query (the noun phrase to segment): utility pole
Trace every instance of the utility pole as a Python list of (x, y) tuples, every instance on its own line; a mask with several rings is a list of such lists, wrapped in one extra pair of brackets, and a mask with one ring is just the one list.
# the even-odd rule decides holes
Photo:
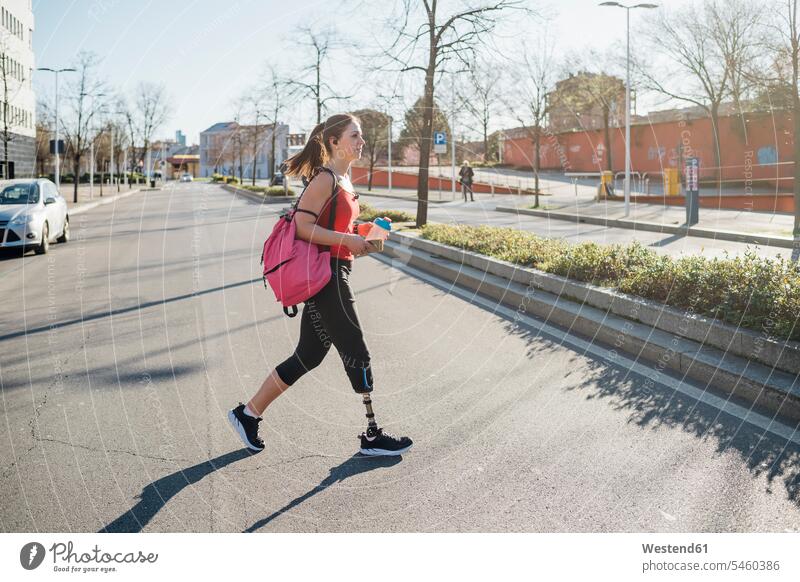
[(650, 9), (659, 7), (655, 4), (648, 4), (644, 3), (631, 6), (626, 6), (617, 2), (603, 2), (599, 6), (620, 7), (626, 9), (627, 43), (626, 74), (626, 108), (625, 115), (626, 121), (625, 136), (625, 153), (626, 157), (625, 166), (624, 193), (624, 216), (629, 216), (630, 194), (631, 154), (630, 151), (630, 55), (630, 13), (631, 9), (640, 8), (646, 8)]
[(55, 155), (55, 183), (57, 188), (60, 189), (60, 169), (59, 146), (59, 134), (58, 85), (58, 75), (62, 72), (76, 72), (76, 69), (72, 68), (53, 69), (45, 67), (40, 67), (36, 70), (53, 72), (55, 75)]
[(89, 170), (90, 176), (90, 188), (89, 186), (90, 200), (94, 199), (93, 198), (94, 172), (95, 158), (94, 160), (95, 143), (95, 139), (93, 138), (90, 144), (90, 166)]
[[(114, 185), (114, 175), (115, 171), (114, 164), (114, 127), (112, 123), (110, 126), (110, 175), (109, 177), (112, 190)], [(119, 187), (117, 187), (117, 191), (119, 191)]]
[(388, 124), (388, 166), (388, 185), (389, 193), (393, 192), (392, 191), (392, 123), (393, 119), (387, 110)]
[(451, 195), (451, 199), (455, 201), (456, 183), (455, 159), (456, 147), (456, 134), (455, 130), (456, 118), (455, 105), (456, 101), (455, 78), (453, 78), (451, 104)]

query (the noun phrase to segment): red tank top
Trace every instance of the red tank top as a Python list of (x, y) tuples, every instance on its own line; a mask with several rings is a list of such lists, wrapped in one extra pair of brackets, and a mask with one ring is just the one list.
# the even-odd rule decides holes
[[(354, 234), (354, 221), (358, 218), (360, 211), (358, 201), (355, 194), (346, 190), (339, 184), (337, 184), (336, 195), (336, 205), (333, 230), (343, 233)], [(331, 248), (331, 257), (336, 257), (348, 260), (353, 260), (354, 256), (347, 246), (341, 245), (333, 245)], [(317, 223), (324, 228), (328, 228), (330, 221), (331, 198), (324, 206)]]

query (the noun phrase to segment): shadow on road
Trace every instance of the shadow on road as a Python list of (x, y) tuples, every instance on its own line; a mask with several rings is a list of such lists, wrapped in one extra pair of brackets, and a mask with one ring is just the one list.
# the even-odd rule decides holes
[(401, 461), (402, 457), (369, 457), (357, 453), (338, 466), (331, 468), (329, 476), (318, 485), (308, 492), (290, 502), (263, 519), (258, 521), (245, 530), (244, 533), (252, 533), (263, 527), (284, 513), (294, 508), (328, 487), (345, 480), (346, 478), (378, 468), (390, 467), (395, 465)]
[(186, 487), (196, 483), (208, 475), (220, 469), (237, 461), (253, 456), (247, 449), (240, 449), (176, 472), (161, 478), (144, 487), (139, 497), (139, 503), (109, 524), (100, 529), (97, 533), (139, 533), (165, 505), (171, 499)]
[(6, 248), (0, 248), (0, 261), (15, 259), (19, 259), (28, 254), (32, 256), (34, 255), (33, 248), (29, 248), (26, 250), (24, 250), (20, 247), (8, 247)]
[(263, 284), (262, 278), (248, 279), (236, 282), (162, 299), (148, 301), (135, 305), (103, 312), (86, 315), (82, 317), (25, 330), (21, 330), (5, 334), (0, 336), (0, 342), (8, 339), (45, 332), (49, 332), (67, 326), (81, 324), (92, 321), (138, 311), (152, 307), (193, 298), (204, 295), (256, 283)]
[(656, 247), (665, 247), (686, 237), (684, 234), (676, 233), (658, 241), (654, 242), (647, 246)]
[[(615, 410), (628, 414), (628, 422), (643, 429), (660, 430), (665, 428), (682, 430), (702, 440), (714, 440), (718, 454), (734, 450), (754, 478), (766, 474), (768, 493), (776, 493), (773, 488), (776, 482), (782, 483), (789, 500), (800, 506), (800, 446), (674, 390), (657, 382), (649, 383), (646, 377), (622, 365), (575, 350), (574, 365), (565, 368), (565, 378), (575, 376), (577, 381), (566, 390), (583, 392), (586, 399), (603, 399)], [(563, 342), (538, 331), (508, 321), (508, 332), (523, 339), (528, 343), (527, 357), (541, 364), (552, 351), (565, 346)], [(749, 408), (748, 403), (736, 401), (745, 408)], [(727, 394), (716, 393), (724, 399), (730, 398)], [(667, 375), (664, 370), (658, 375)]]

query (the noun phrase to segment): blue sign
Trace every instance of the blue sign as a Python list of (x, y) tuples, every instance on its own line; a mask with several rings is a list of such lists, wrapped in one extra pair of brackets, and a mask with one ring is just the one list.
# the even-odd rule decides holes
[(434, 144), (437, 145), (446, 145), (447, 143), (446, 132), (434, 132)]

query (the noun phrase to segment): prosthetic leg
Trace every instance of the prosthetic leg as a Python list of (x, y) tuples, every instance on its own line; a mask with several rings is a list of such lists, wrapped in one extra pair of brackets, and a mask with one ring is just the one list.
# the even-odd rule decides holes
[(377, 434), (378, 427), (376, 422), (374, 413), (371, 405), (372, 403), (369, 393), (362, 393), (363, 401), (366, 407), (367, 411), (366, 415), (368, 422), (367, 437), (371, 438)]
[(366, 415), (368, 422), (367, 432), (360, 434), (361, 444), (360, 454), (369, 456), (400, 455), (409, 450), (413, 443), (411, 439), (405, 436), (399, 438), (379, 428), (376, 422), (370, 395), (372, 388), (371, 375), (365, 371), (363, 376), (364, 382), (357, 392), (361, 394), (366, 408)]

